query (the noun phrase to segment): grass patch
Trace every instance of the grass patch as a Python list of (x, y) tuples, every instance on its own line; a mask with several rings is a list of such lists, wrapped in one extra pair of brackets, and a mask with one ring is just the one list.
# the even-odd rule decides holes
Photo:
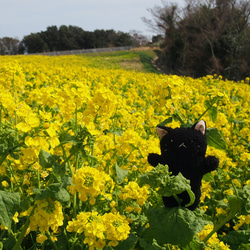
[[(150, 73), (162, 73), (154, 67), (152, 63), (153, 58), (157, 55), (153, 49), (151, 50), (144, 51), (137, 50), (139, 51), (128, 51), (108, 52), (96, 53), (92, 53), (81, 55), (80, 56), (84, 57), (88, 57), (88, 58), (90, 65), (95, 67), (98, 62), (98, 68), (110, 68), (117, 69), (134, 70), (139, 72)], [(92, 65), (92, 61), (93, 61), (93, 65)]]

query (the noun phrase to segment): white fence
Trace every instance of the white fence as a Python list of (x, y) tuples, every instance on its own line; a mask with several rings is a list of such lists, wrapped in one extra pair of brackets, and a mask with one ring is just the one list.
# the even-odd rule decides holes
[(61, 55), (73, 55), (78, 54), (93, 53), (110, 52), (121, 51), (125, 51), (129, 50), (133, 48), (132, 46), (127, 46), (123, 47), (115, 47), (103, 48), (85, 49), (76, 50), (60, 51), (47, 52), (37, 53), (28, 53), (28, 55), (46, 55), (50, 56)]

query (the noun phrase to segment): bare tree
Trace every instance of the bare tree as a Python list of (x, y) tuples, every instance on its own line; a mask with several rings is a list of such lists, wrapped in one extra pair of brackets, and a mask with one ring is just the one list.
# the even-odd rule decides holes
[(143, 19), (146, 25), (164, 34), (164, 42), (162, 47), (165, 57), (165, 62), (170, 72), (178, 74), (183, 74), (197, 77), (209, 74), (220, 74), (230, 79), (241, 79), (250, 75), (250, 67), (249, 63), (250, 57), (250, 2), (242, 0), (186, 0), (186, 6), (181, 9), (174, 4), (168, 4), (163, 1), (163, 7), (156, 6), (148, 11), (152, 14), (152, 20)]
[(0, 54), (5, 55), (5, 54), (12, 55), (17, 54), (18, 50), (18, 49), (20, 42), (17, 38), (4, 37), (0, 39)]
[(142, 32), (134, 30), (131, 30), (129, 33), (132, 38), (133, 41), (136, 46), (144, 46), (148, 44), (150, 40), (147, 36), (143, 35)]

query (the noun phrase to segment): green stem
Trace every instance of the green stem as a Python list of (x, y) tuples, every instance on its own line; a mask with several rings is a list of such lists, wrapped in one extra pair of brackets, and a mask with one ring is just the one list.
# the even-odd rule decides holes
[(179, 205), (180, 206), (181, 205), (181, 201), (179, 197), (175, 194), (173, 194), (173, 196)]
[(24, 225), (21, 232), (15, 245), (13, 249), (14, 250), (20, 250), (21, 246), (21, 244), (25, 236), (25, 234), (27, 230), (30, 223), (30, 219), (33, 214), (36, 207), (36, 205), (34, 205), (34, 206)]
[[(19, 191), (21, 194), (22, 196), (23, 194), (23, 190), (22, 189), (18, 184), (18, 182), (15, 176), (14, 170), (13, 170), (12, 166), (9, 166), (8, 169), (10, 171), (11, 175), (11, 177), (13, 177), (15, 181), (15, 182), (18, 186)], [(13, 187), (12, 188), (13, 190)]]
[(51, 235), (50, 232), (45, 232), (46, 235), (50, 240), (52, 244), (54, 249), (57, 250), (58, 250), (58, 248), (55, 242), (51, 239)]
[(214, 98), (212, 102), (206, 110), (201, 114), (197, 120), (197, 122), (200, 121), (201, 118), (207, 113), (209, 109), (211, 109), (212, 106), (217, 102), (218, 98)]
[(38, 185), (39, 190), (41, 187), (40, 174), (39, 168), (37, 171)]
[(233, 218), (238, 211), (237, 211), (233, 213), (230, 213), (227, 217), (214, 227), (214, 228), (203, 240), (204, 243), (206, 243), (211, 236), (215, 233), (224, 225)]
[(76, 218), (76, 213), (77, 215), (76, 210), (77, 196), (77, 195), (78, 194), (74, 194), (73, 197), (73, 218)]
[(14, 151), (15, 149), (24, 145), (26, 144), (23, 143), (19, 143), (19, 144), (13, 147), (7, 149), (6, 151), (0, 159), (0, 167), (1, 165), (10, 153)]
[(2, 123), (2, 113), (3, 107), (4, 106), (0, 105), (0, 123)]
[(77, 137), (78, 133), (78, 123), (77, 110), (77, 105), (76, 103), (75, 114), (75, 134)]

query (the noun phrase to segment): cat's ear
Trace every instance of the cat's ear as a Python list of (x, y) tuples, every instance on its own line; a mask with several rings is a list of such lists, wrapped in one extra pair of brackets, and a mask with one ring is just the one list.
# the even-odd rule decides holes
[(156, 129), (157, 133), (161, 140), (167, 133), (169, 132), (164, 129), (160, 127), (156, 127)]
[(192, 128), (199, 131), (204, 135), (206, 134), (206, 122), (203, 120), (199, 121), (198, 123), (194, 124)]

